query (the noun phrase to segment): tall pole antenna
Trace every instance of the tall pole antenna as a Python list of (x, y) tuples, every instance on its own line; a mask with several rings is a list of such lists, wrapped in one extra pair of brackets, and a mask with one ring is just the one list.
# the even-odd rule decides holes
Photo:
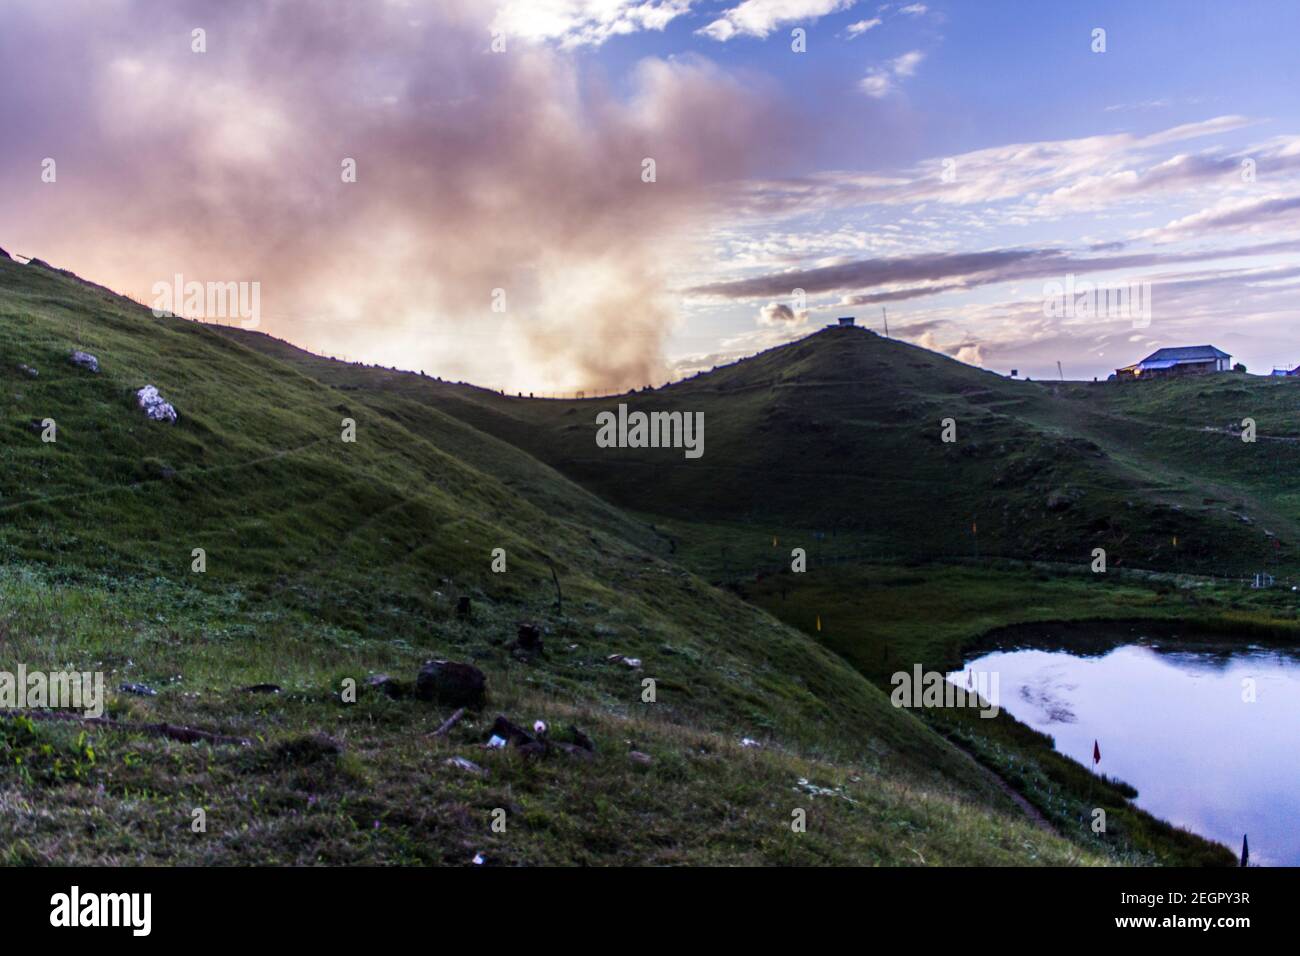
[(1058, 370), (1058, 376), (1063, 383), (1063, 372), (1060, 360), (1057, 360)]
[(887, 315), (887, 309), (882, 305), (882, 314), (884, 318), (884, 325), (885, 337), (888, 338), (889, 336), (888, 324)]

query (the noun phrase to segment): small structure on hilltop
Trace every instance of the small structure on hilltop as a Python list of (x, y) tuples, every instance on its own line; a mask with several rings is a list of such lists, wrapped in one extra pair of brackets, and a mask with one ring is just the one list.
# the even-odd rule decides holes
[(1300, 366), (1299, 366), (1288, 369), (1274, 368), (1271, 374), (1274, 377), (1300, 377)]
[(1135, 364), (1115, 370), (1118, 379), (1168, 377), (1229, 371), (1233, 368), (1230, 355), (1210, 345), (1199, 346), (1162, 348)]
[(855, 316), (849, 316), (847, 317), (839, 317), (837, 320), (838, 327), (853, 327), (855, 324)]

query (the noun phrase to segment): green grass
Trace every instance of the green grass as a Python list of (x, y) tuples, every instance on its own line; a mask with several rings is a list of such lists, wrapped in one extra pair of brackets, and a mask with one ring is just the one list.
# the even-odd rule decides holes
[[(6, 655), (35, 667), (103, 668), (111, 690), (124, 680), (148, 683), (160, 690), (152, 699), (113, 693), (109, 711), (118, 720), (198, 726), (254, 740), (250, 748), (179, 743), (162, 737), (30, 720), (0, 720), (0, 842), (5, 863), (358, 864), (466, 864), (480, 851), (493, 863), (814, 864), (1067, 864), (1096, 862), (1099, 857), (1035, 829), (992, 791), (910, 769), (876, 732), (887, 715), (836, 707), (855, 730), (829, 748), (754, 729), (764, 747), (742, 748), (736, 734), (710, 729), (667, 706), (640, 704), (637, 677), (601, 663), (604, 649), (553, 653), (554, 660), (525, 665), (467, 633), (491, 626), (448, 624), (431, 638), (438, 652), (489, 651), (475, 656), (490, 676), (491, 706), (457, 725), (446, 738), (431, 737), (449, 710), (413, 700), (393, 701), (364, 689), (354, 705), (339, 699), (343, 680), (382, 670), (408, 677), (428, 651), (265, 614), (247, 630), (230, 628), (239, 618), (223, 601), (175, 584), (81, 580), (72, 588), (40, 571), (8, 569), (0, 576)], [(545, 718), (562, 738), (572, 723), (595, 738), (598, 754), (590, 763), (559, 755), (540, 762), (482, 748), (492, 716), (499, 710), (524, 723)], [(589, 689), (566, 700), (564, 675), (604, 673), (606, 694)], [(794, 689), (772, 678), (751, 693), (770, 696), (769, 713)], [(270, 697), (243, 692), (246, 682), (282, 680), (284, 692)], [(445, 764), (452, 755), (469, 759), (488, 771), (485, 780)], [(947, 748), (924, 730), (914, 735), (941, 766)], [(807, 833), (794, 834), (789, 826), (794, 809), (806, 811)], [(489, 827), (497, 807), (507, 811), (505, 834)], [(649, 767), (629, 762), (632, 747), (652, 757)], [(206, 832), (190, 830), (197, 808), (206, 814)], [(660, 700), (673, 698), (673, 681), (663, 681)], [(830, 737), (809, 724), (810, 740)]]
[[(1143, 431), (1173, 408), (1186, 416), (1218, 414), (1238, 397), (1229, 388), (1200, 404), (1131, 406), (1097, 389), (1011, 382), (864, 332), (822, 334), (666, 389), (626, 397), (634, 407), (705, 412), (706, 457), (688, 463), (677, 450), (596, 452), (593, 415), (614, 401), (528, 401), (422, 376), (327, 361), (262, 335), (164, 318), (59, 272), (0, 259), (0, 649), (29, 668), (104, 670), (114, 720), (187, 725), (252, 739), (251, 748), (184, 744), (137, 730), (0, 718), (0, 844), (11, 863), (466, 863), (479, 850), (498, 863), (1053, 864), (1223, 862), (1221, 850), (1128, 808), (1122, 785), (1106, 789), (1116, 822), (1104, 843), (1079, 828), (1084, 782), (1036, 736), (1008, 719), (971, 726), (893, 708), (878, 685), (892, 661), (947, 661), (990, 628), (1032, 620), (1193, 615), (1273, 635), (1296, 622), (1284, 599), (1175, 577), (1173, 572), (1292, 569), (1297, 496), (1212, 434), (1180, 429), (1148, 442)], [(473, 661), (487, 673), (492, 702), (441, 738), (430, 737), (449, 709), (365, 694), (353, 705), (338, 699), (343, 681), (383, 671), (407, 680), (431, 657)], [(591, 763), (559, 755), (537, 763), (480, 747), (495, 714), (585, 729), (599, 744)], [(132, 395), (152, 383), (181, 413), (177, 426), (146, 422)], [(977, 553), (1040, 563), (1002, 572), (958, 566), (909, 567), (918, 557), (974, 560)], [(545, 655), (521, 661), (507, 647), (520, 620), (544, 627)], [(990, 767), (1041, 808), (1060, 835), (1037, 829), (988, 774)], [(813, 569), (784, 600), (776, 591), (792, 547), (805, 547)], [(1116, 574), (1103, 585), (1083, 574), (1093, 546), (1107, 547)], [(66, 362), (73, 347), (96, 353), (104, 371), (96, 377)], [(50, 417), (59, 440), (44, 444), (29, 423)], [(156, 686), (156, 698), (116, 692), (124, 680)], [(484, 779), (446, 765), (452, 755), (483, 765)], [(940, 418), (957, 419), (959, 443), (939, 442)], [(1260, 412), (1261, 429), (1282, 427), (1281, 406)], [(792, 809), (808, 810), (808, 833), (790, 831)], [(505, 835), (488, 827), (496, 807), (509, 813)], [(208, 811), (208, 832), (190, 831), (194, 808)], [(256, 682), (281, 685), (279, 696), (243, 692)], [(508, 572), (490, 570), (494, 548), (506, 549)], [(356, 443), (341, 442), (343, 419), (356, 420)], [(608, 660), (614, 653), (642, 659), (639, 671)], [(462, 596), (473, 600), (472, 621), (453, 611)], [(643, 679), (655, 680), (657, 702), (642, 702)], [(194, 548), (206, 551), (206, 572), (191, 571)], [(652, 755), (648, 768), (627, 758), (632, 748)]]
[[(1112, 565), (1233, 576), (1273, 567), (1294, 574), (1300, 561), (1300, 501), (1289, 478), (1300, 466), (1300, 443), (1269, 440), (1289, 433), (1285, 420), (1286, 384), (1241, 386), (1242, 376), (1223, 376), (1220, 382), (1163, 382), (1172, 398), (1111, 384), (1061, 386), (1008, 380), (918, 348), (855, 329), (832, 329), (691, 380), (617, 399), (536, 402), (457, 384), (319, 361), (288, 349), (281, 354), (323, 382), (383, 392), (432, 407), (522, 448), (623, 509), (680, 521), (855, 536), (869, 553), (903, 559), (989, 555), (1087, 564), (1095, 547), (1106, 548)], [(595, 414), (623, 402), (634, 410), (680, 410), (705, 414), (705, 455), (691, 462), (673, 449), (595, 449)], [(1204, 429), (1243, 417), (1242, 409), (1258, 409), (1261, 441), (1251, 446), (1224, 432)], [(957, 442), (942, 442), (941, 421), (953, 419)], [(1176, 394), (1194, 395), (1207, 390), (1208, 399), (1180, 405)]]
[[(827, 649), (669, 560), (655, 531), (521, 450), (400, 391), (323, 381), (214, 327), (164, 318), (49, 269), (0, 260), (0, 389), (5, 401), (0, 489), (0, 638), (6, 660), (32, 668), (104, 671), (111, 718), (141, 724), (165, 721), (253, 739), (251, 749), (188, 744), (135, 730), (4, 719), (0, 830), (9, 863), (261, 862), (465, 863), (479, 849), (501, 862), (1093, 863), (1102, 858), (1035, 829), (965, 757)], [(443, 656), (476, 662), (488, 675), (491, 704), (440, 740), (428, 737), (448, 708), (368, 697), (348, 706), (337, 698), (343, 680), (384, 670), (410, 681), (422, 660)], [(530, 762), (480, 748), (496, 712), (520, 721), (576, 722), (600, 744), (594, 763)], [(176, 426), (148, 422), (132, 403), (135, 389), (154, 383), (182, 415)], [(506, 649), (520, 619), (544, 626), (546, 654), (528, 663)], [(74, 347), (98, 355), (103, 373), (94, 376), (66, 362)], [(485, 766), (486, 782), (444, 765), (456, 753)], [(498, 805), (510, 811), (510, 836), (492, 834), (487, 814)], [(49, 417), (57, 421), (57, 443), (43, 443), (27, 423)], [(808, 834), (790, 832), (792, 807), (809, 809)], [(117, 692), (125, 680), (156, 687), (156, 698)], [(797, 792), (801, 777), (851, 799)], [(282, 686), (280, 696), (253, 695), (240, 689), (264, 681)], [(638, 672), (607, 660), (615, 652), (643, 659)], [(342, 418), (356, 419), (357, 443), (340, 441)], [(190, 832), (194, 808), (207, 809), (207, 833)], [(489, 570), (495, 547), (507, 550), (508, 572)], [(471, 622), (453, 613), (460, 596), (474, 601)], [(627, 759), (633, 745), (655, 759), (648, 769)], [(657, 702), (642, 703), (642, 679), (656, 680)], [(192, 572), (193, 548), (206, 550), (206, 572)], [(551, 567), (563, 586), (563, 611), (556, 606)], [(740, 748), (742, 735), (762, 741), (762, 748)]]

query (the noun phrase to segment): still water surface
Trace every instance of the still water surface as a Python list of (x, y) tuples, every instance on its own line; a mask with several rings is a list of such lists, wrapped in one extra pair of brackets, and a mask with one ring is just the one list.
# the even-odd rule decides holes
[[(1227, 653), (1208, 645), (1189, 646), (1166, 641), (1143, 641), (1100, 651), (1047, 646), (993, 651), (973, 659), (948, 678), (964, 686), (968, 670), (1000, 673), (1000, 705), (1017, 719), (1053, 737), (1056, 749), (1091, 768), (1094, 739), (1100, 744), (1100, 772), (1125, 781), (1139, 789), (1138, 805), (1159, 817), (1240, 851), (1243, 834), (1249, 834), (1251, 864), (1300, 866), (1300, 652), (1253, 647)], [(1254, 680), (1254, 703), (1243, 701), (1247, 679)]]

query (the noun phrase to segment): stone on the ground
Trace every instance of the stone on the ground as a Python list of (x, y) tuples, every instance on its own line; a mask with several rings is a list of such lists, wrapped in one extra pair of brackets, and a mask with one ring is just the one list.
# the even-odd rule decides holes
[(583, 749), (594, 753), (596, 749), (594, 741), (585, 733), (575, 725), (569, 725), (569, 732), (575, 744)]
[(480, 777), (487, 777), (488, 771), (468, 759), (458, 756), (454, 756), (443, 761), (446, 765)]
[(151, 687), (142, 683), (125, 682), (120, 685), (119, 690), (122, 692), (129, 693), (140, 696), (146, 696), (150, 697), (157, 696), (158, 691)]
[(530, 652), (538, 652), (542, 650), (543, 642), (540, 628), (534, 624), (528, 623), (519, 623), (517, 633), (516, 646), (523, 650)]
[(633, 750), (629, 752), (629, 759), (634, 763), (645, 766), (651, 765), (654, 762), (650, 756), (642, 752)]
[(483, 672), (475, 666), (466, 663), (443, 660), (429, 660), (421, 668), (416, 679), (416, 694), (421, 700), (442, 702), (454, 706), (466, 706), (477, 707), (484, 702), (486, 695), (486, 678)]
[(406, 690), (399, 681), (387, 674), (376, 674), (367, 678), (366, 685), (372, 690), (379, 692), (392, 699), (398, 699), (405, 695)]
[(489, 743), (495, 738), (503, 741), (507, 744), (514, 743), (517, 747), (537, 742), (534, 736), (520, 726), (515, 724), (503, 715), (498, 715), (491, 728), (490, 732)]
[(145, 412), (148, 418), (155, 421), (163, 421), (174, 424), (178, 418), (178, 414), (172, 404), (164, 400), (155, 386), (148, 384), (137, 391), (137, 403)]
[(38, 377), (39, 373), (37, 369), (26, 364), (20, 363), (17, 367), (19, 371), (32, 378)]
[(74, 350), (69, 357), (69, 361), (73, 364), (93, 373), (99, 373), (100, 369), (99, 362), (96, 356), (79, 350)]

